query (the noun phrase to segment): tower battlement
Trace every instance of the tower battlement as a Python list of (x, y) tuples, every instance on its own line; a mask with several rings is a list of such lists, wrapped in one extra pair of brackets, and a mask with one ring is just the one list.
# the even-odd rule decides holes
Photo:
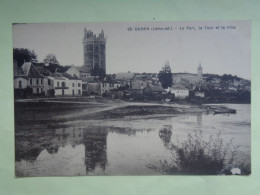
[(102, 29), (101, 34), (100, 32), (98, 36), (95, 34), (90, 30), (87, 30), (85, 27), (84, 34), (83, 42), (94, 41), (98, 41), (105, 42), (106, 40), (105, 35), (104, 37), (104, 32)]

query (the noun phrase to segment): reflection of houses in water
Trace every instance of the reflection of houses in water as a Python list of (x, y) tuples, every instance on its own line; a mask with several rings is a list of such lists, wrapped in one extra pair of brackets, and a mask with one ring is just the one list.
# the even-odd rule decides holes
[(137, 130), (129, 128), (123, 127), (125, 128), (119, 127), (115, 127), (111, 128), (107, 128), (109, 132), (117, 133), (122, 134), (126, 134), (130, 136), (133, 135), (135, 135)]
[[(45, 131), (41, 129), (42, 130), (32, 132), (28, 132), (25, 134), (30, 136), (23, 140), (23, 136), (16, 136), (16, 161), (26, 160), (32, 162), (37, 161), (37, 157), (41, 155), (42, 152), (47, 151), (49, 154), (56, 155), (61, 147), (65, 149), (67, 145), (70, 145), (76, 149), (78, 148), (74, 146), (83, 144), (85, 149), (81, 154), (80, 152), (81, 158), (79, 159), (84, 159), (87, 174), (96, 170), (96, 168), (101, 167), (104, 172), (107, 162), (107, 137), (108, 133), (107, 129), (101, 127), (83, 128), (73, 127), (60, 128), (53, 130), (49, 130)], [(69, 154), (63, 151), (58, 156), (58, 158), (65, 158)]]
[(74, 126), (70, 127), (69, 127), (57, 129), (55, 131), (55, 137), (52, 141), (54, 144), (59, 143), (63, 146), (61, 147), (63, 147), (68, 144), (72, 145), (73, 147), (81, 143), (83, 138), (83, 129), (80, 129)]
[(69, 128), (65, 128), (57, 129), (55, 133), (55, 139), (54, 144), (59, 143), (64, 147), (65, 145), (69, 144), (73, 146), (80, 144), (84, 144), (85, 148), (85, 152), (84, 156), (86, 168), (86, 173), (93, 172), (99, 165), (104, 171), (106, 166), (107, 160), (107, 137), (108, 133), (107, 130), (102, 127), (91, 127), (83, 129), (84, 128), (71, 127), (67, 127)]

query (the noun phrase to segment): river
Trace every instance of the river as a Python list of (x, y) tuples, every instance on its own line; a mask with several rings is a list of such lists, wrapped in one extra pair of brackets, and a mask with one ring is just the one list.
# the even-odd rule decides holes
[[(215, 115), (206, 113), (188, 114), (160, 115), (130, 116), (101, 120), (77, 120), (64, 122), (56, 126), (47, 126), (25, 124), (16, 127), (16, 158), (15, 167), (17, 176), (56, 176), (79, 175), (155, 175), (159, 174), (148, 167), (149, 164), (155, 164), (162, 160), (170, 161), (172, 154), (167, 145), (170, 143), (182, 142), (187, 138), (187, 134), (196, 131), (201, 131), (203, 135), (203, 139), (208, 140), (211, 135), (215, 136), (219, 131), (225, 144), (232, 139), (233, 144), (239, 146), (235, 162), (244, 162), (250, 164), (251, 142), (251, 105), (247, 104), (224, 104), (227, 106), (237, 110), (237, 114), (219, 114)], [(171, 131), (170, 136), (166, 139), (159, 135), (162, 128)]]

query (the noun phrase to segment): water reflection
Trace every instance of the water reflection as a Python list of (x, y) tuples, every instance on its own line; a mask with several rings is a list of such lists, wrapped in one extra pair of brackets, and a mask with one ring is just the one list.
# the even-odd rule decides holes
[(202, 112), (201, 112), (197, 114), (197, 122), (198, 126), (201, 126), (202, 124)]
[(162, 128), (159, 132), (159, 136), (163, 142), (164, 144), (164, 146), (168, 147), (169, 144), (171, 140), (172, 132), (172, 126), (170, 125), (166, 126), (165, 124), (164, 128)]
[[(131, 136), (136, 136), (137, 130), (128, 128), (108, 127), (98, 127), (96, 126), (85, 128), (81, 126), (64, 126), (60, 128), (48, 130), (44, 129), (32, 130), (22, 130), (17, 129), (16, 136), (16, 162), (24, 161), (35, 164), (39, 164), (39, 167), (46, 167), (52, 169), (50, 166), (57, 166), (54, 170), (63, 175), (63, 171), (57, 162), (62, 162), (63, 164), (67, 164), (61, 160), (69, 160), (71, 156), (75, 159), (72, 154), (77, 154), (77, 161), (82, 161), (84, 164), (85, 174), (89, 174), (96, 171), (100, 171), (104, 173), (108, 162), (107, 157), (107, 139), (108, 133), (113, 133)], [(46, 159), (50, 159), (54, 162), (56, 160), (56, 164), (47, 165)], [(142, 133), (151, 131), (151, 128), (146, 130), (138, 130), (138, 132)], [(74, 166), (79, 166), (82, 162), (74, 162)], [(82, 172), (78, 174), (83, 174)]]
[(238, 109), (237, 114), (233, 116), (205, 114), (200, 113), (194, 114), (178, 115), (171, 117), (141, 118), (135, 121), (130, 118), (126, 121), (119, 119), (110, 120), (80, 121), (68, 123), (62, 123), (60, 127), (53, 123), (51, 127), (43, 127), (42, 124), (29, 126), (28, 124), (20, 127), (16, 127), (15, 138), (16, 156), (16, 175), (20, 176), (31, 175), (29, 176), (58, 175), (115, 175), (124, 174), (126, 175), (155, 174), (145, 166), (161, 159), (171, 158), (171, 153), (168, 149), (171, 143), (176, 143), (176, 140), (181, 141), (187, 139), (187, 133), (196, 130), (202, 130), (206, 138), (210, 135), (214, 135), (218, 130), (222, 130), (225, 141), (228, 141), (235, 136), (234, 143), (244, 146), (242, 153), (238, 154), (241, 159), (250, 159), (250, 110), (241, 111)]
[(106, 167), (107, 161), (107, 137), (108, 133), (107, 131), (100, 128), (98, 129), (93, 130), (95, 131), (84, 131), (84, 141), (83, 141), (85, 148), (85, 157), (86, 173), (88, 173), (94, 171), (97, 166), (101, 167), (104, 172)]
[[(59, 149), (63, 148), (68, 145), (72, 146), (74, 150), (79, 150), (75, 146), (83, 144), (85, 151), (81, 155), (80, 159), (84, 159), (84, 163), (86, 168), (86, 174), (93, 171), (98, 167), (100, 167), (105, 170), (107, 162), (107, 137), (108, 133), (107, 129), (95, 127), (96, 128), (84, 128), (69, 127), (65, 128), (61, 128), (44, 133), (42, 130), (27, 132), (22, 132), (25, 134), (30, 136), (19, 136), (16, 141), (16, 161), (25, 160), (29, 162), (41, 161), (41, 155), (46, 156), (45, 151), (49, 154), (54, 155), (58, 153)], [(66, 153), (62, 154), (66, 156)], [(76, 153), (78, 151), (73, 151)], [(67, 158), (64, 156), (65, 160)]]

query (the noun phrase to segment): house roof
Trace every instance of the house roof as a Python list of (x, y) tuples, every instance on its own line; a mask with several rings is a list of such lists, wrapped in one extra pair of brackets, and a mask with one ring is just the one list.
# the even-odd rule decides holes
[(46, 78), (53, 80), (67, 80), (63, 77), (57, 77), (53, 76), (49, 76)]
[(63, 74), (59, 73), (52, 73), (49, 75), (56, 78), (60, 77), (63, 77)]
[(132, 80), (135, 74), (132, 72), (123, 72), (121, 73), (117, 73), (115, 79), (118, 80)]
[(46, 76), (50, 74), (50, 72), (46, 67), (44, 63), (33, 63), (34, 67), (39, 71), (39, 73)]
[(96, 77), (94, 76), (87, 76), (89, 77), (83, 77), (82, 80), (81, 78), (82, 82), (95, 82), (96, 81)]
[(27, 77), (36, 78), (44, 78), (44, 77), (34, 65), (30, 62), (26, 62), (22, 65), (22, 69), (24, 73)]
[(188, 89), (181, 85), (175, 85), (170, 88), (175, 89), (179, 89), (184, 90), (188, 90)]
[(24, 72), (25, 75), (28, 75), (31, 65), (31, 62), (26, 62), (21, 66), (23, 67), (21, 67), (23, 72)]
[(149, 88), (154, 92), (161, 92), (165, 90), (159, 85), (149, 85), (148, 88)]

